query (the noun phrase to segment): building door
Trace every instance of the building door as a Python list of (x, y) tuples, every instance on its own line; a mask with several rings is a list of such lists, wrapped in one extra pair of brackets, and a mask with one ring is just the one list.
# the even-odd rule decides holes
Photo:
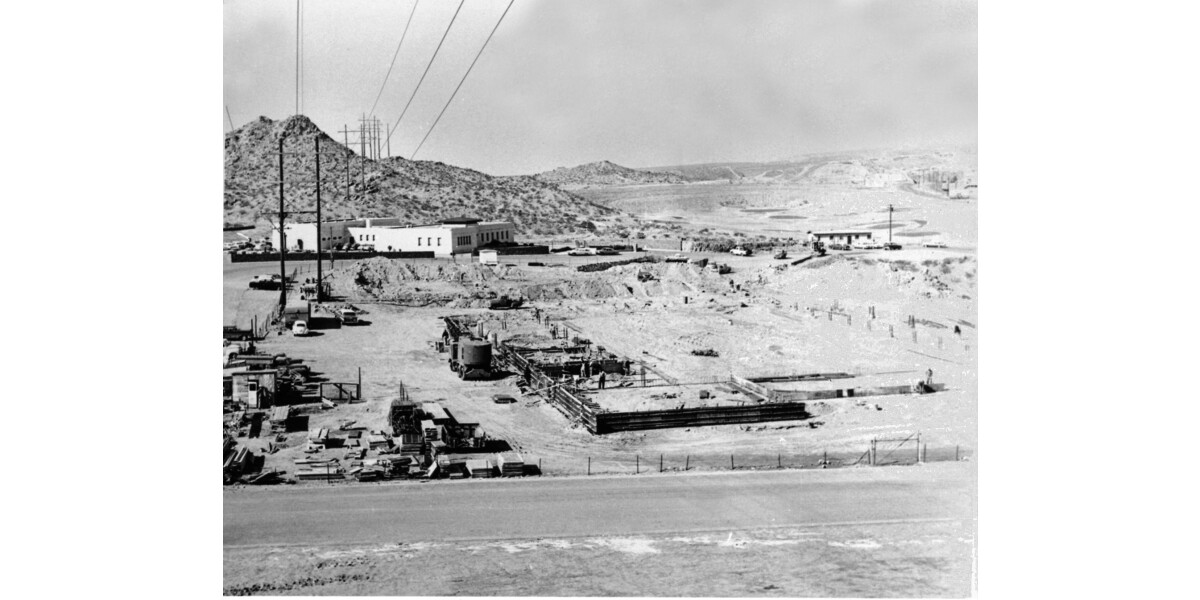
[(297, 249), (301, 251), (305, 250), (304, 249), (304, 246), (303, 239), (298, 238), (297, 241)]

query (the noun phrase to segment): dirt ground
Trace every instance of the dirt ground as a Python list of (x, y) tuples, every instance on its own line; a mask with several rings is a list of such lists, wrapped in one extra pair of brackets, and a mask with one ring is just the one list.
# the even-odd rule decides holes
[(964, 521), (854, 525), (623, 537), (551, 538), (469, 542), (424, 543), (331, 547), (276, 547), (226, 550), (224, 557), (224, 595), (340, 595), (658, 596), (723, 597), (765, 596), (790, 597), (965, 597), (971, 594), (974, 525)]

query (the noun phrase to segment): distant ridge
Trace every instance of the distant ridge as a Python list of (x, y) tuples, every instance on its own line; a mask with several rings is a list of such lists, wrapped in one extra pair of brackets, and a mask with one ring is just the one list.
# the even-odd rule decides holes
[(684, 178), (676, 174), (632, 169), (607, 161), (601, 161), (568, 168), (562, 167), (535, 175), (536, 179), (548, 183), (564, 186), (614, 185), (659, 184), (678, 184), (687, 182)]

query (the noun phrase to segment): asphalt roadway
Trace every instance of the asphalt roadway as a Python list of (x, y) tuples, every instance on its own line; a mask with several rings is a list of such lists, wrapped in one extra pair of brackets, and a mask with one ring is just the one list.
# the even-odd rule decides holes
[(529, 479), (500, 479), (364, 485), (303, 486), (227, 490), (223, 496), (225, 548), (272, 546), (366, 544), (652, 534), (843, 524), (968, 520), (975, 516), (975, 470), (970, 463), (942, 463), (911, 467), (795, 471), (741, 472)]

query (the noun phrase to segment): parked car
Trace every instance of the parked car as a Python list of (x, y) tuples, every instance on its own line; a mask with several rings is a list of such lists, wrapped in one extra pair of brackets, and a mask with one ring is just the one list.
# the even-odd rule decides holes
[(292, 327), (292, 331), (293, 335), (298, 337), (303, 336), (307, 336), (309, 332), (306, 321), (302, 320), (297, 320)]
[(860, 240), (855, 242), (851, 246), (851, 248), (857, 250), (865, 250), (882, 249), (882, 245), (880, 243), (869, 240)]
[(576, 248), (567, 253), (571, 256), (592, 256), (597, 254), (597, 250), (595, 248), (585, 247), (580, 248)]
[(752, 253), (749, 249), (742, 246), (735, 246), (731, 251), (732, 254), (738, 256), (751, 256)]
[(597, 249), (596, 252), (597, 255), (602, 255), (606, 256), (619, 255), (620, 253), (615, 250), (608, 248), (604, 248), (600, 249)]
[(849, 245), (837, 242), (829, 243), (827, 247), (830, 250), (834, 250), (845, 251), (851, 249)]
[(496, 394), (492, 396), (493, 402), (499, 404), (510, 404), (518, 402), (513, 396), (504, 394)]
[(929, 241), (931, 242), (926, 242), (922, 245), (927, 248), (945, 248), (948, 246), (944, 242), (936, 241)]
[(781, 249), (773, 255), (773, 259), (787, 259), (788, 255), (785, 249)]
[(688, 259), (686, 255), (679, 253), (666, 257), (665, 262), (671, 263), (673, 262), (684, 263), (688, 261)]
[(359, 324), (358, 315), (355, 310), (348, 308), (343, 308), (339, 311), (339, 315), (343, 324), (350, 325)]
[(892, 242), (888, 242), (883, 244), (883, 249), (891, 251), (896, 250), (902, 250), (902, 245), (898, 243)]

